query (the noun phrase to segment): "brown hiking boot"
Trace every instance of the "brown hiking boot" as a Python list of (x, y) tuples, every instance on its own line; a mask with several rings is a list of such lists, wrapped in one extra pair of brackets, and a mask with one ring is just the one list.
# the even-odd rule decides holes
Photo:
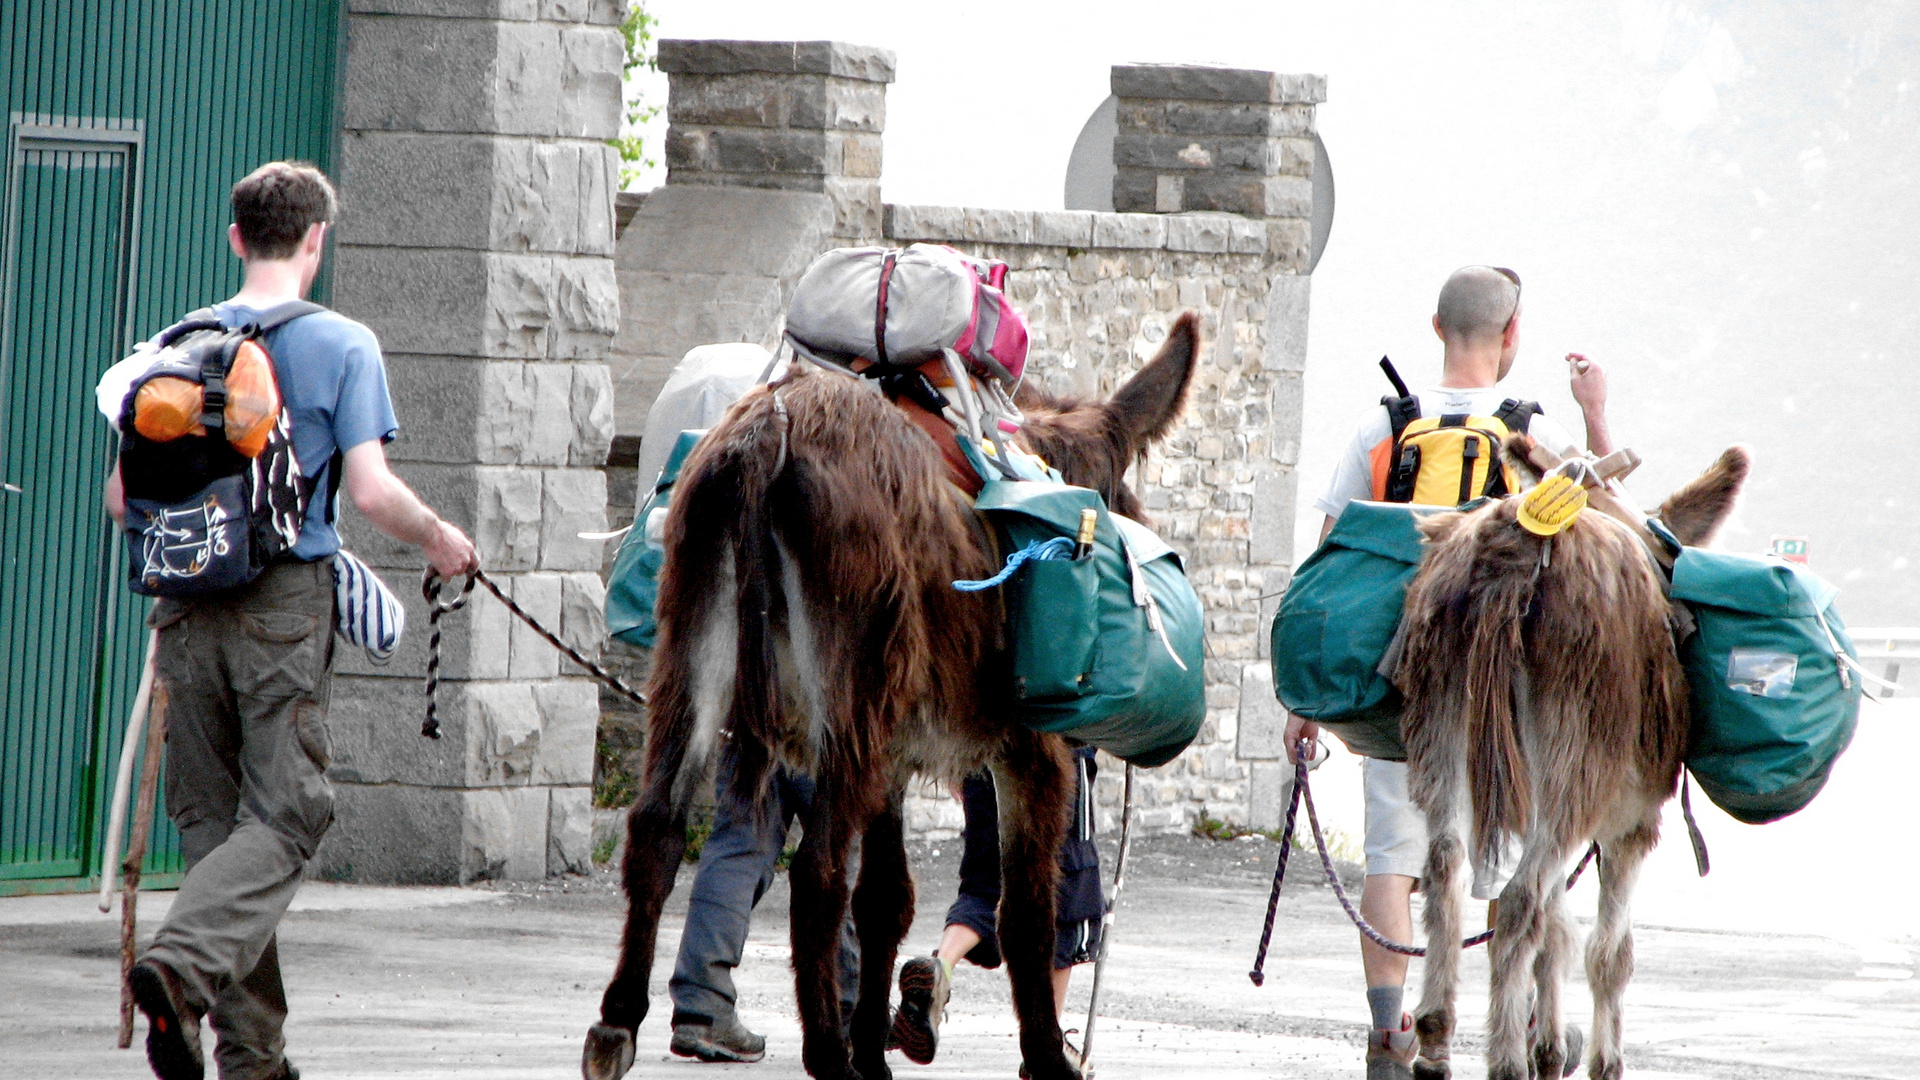
[(950, 994), (950, 978), (945, 964), (936, 956), (910, 958), (902, 967), (899, 975), (900, 1001), (888, 1038), (888, 1048), (898, 1048), (910, 1061), (923, 1065), (933, 1062), (937, 1050), (939, 1029)]
[(1412, 1080), (1413, 1074), (1412, 1064), (1417, 1052), (1417, 1040), (1410, 1015), (1403, 1014), (1401, 1029), (1397, 1031), (1374, 1029), (1369, 1032), (1366, 1056), (1367, 1080)]
[(148, 1018), (147, 1056), (154, 1074), (161, 1080), (204, 1080), (205, 1070), (200, 1040), (200, 1015), (192, 1009), (177, 975), (163, 963), (143, 960), (133, 965), (127, 978), (136, 1004)]
[(765, 1057), (765, 1037), (748, 1030), (735, 1014), (709, 1025), (687, 1023), (674, 1025), (669, 1049), (675, 1055), (694, 1058), (708, 1063), (725, 1062), (754, 1063)]

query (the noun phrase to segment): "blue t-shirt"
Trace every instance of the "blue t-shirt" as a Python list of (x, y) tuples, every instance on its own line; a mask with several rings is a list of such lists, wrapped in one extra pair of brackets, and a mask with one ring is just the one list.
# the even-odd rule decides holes
[[(326, 503), (333, 455), (372, 440), (391, 441), (399, 430), (390, 398), (381, 349), (375, 336), (366, 326), (330, 310), (295, 319), (268, 333), (264, 339), (289, 416), (294, 453), (304, 476), (319, 479), (293, 555), (308, 562), (336, 553), (341, 544)], [(213, 309), (224, 324), (234, 328), (260, 317), (262, 310), (222, 302)]]

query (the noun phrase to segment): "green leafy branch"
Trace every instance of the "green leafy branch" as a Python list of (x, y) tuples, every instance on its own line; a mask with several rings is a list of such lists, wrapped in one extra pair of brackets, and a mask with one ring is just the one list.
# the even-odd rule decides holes
[[(647, 103), (638, 88), (627, 91), (631, 96), (625, 98), (623, 133), (607, 142), (619, 152), (621, 158), (620, 187), (624, 189), (640, 177), (642, 170), (654, 167), (658, 163), (647, 155), (644, 137), (638, 129), (659, 114), (661, 106)], [(623, 68), (623, 87), (630, 86), (633, 73), (639, 70), (658, 71), (652, 44), (655, 40), (658, 20), (646, 12), (640, 0), (633, 0), (620, 27), (625, 46), (625, 58)]]

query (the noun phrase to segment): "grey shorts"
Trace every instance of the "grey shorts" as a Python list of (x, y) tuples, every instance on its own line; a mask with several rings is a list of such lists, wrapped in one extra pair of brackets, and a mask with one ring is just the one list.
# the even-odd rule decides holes
[[(1425, 814), (1409, 799), (1407, 764), (1368, 758), (1362, 761), (1365, 808), (1365, 833), (1364, 846), (1367, 875), (1396, 874), (1414, 878), (1423, 877), (1427, 857), (1428, 837)], [(1497, 869), (1476, 865), (1473, 870), (1472, 896), (1481, 900), (1496, 898), (1511, 878), (1518, 861), (1519, 845), (1510, 841)]]

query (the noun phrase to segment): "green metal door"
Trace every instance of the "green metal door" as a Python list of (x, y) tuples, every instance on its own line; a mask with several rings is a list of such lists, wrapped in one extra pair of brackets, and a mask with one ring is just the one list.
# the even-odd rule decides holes
[[(333, 0), (169, 0), (71, 0), (60, 3), (0, 3), (0, 114), (7, 122), (0, 186), (5, 195), (0, 252), (0, 485), (0, 636), (0, 893), (78, 889), (96, 885), (115, 757), (143, 659), (145, 603), (124, 588), (123, 552), (101, 507), (103, 482), (113, 463), (114, 440), (94, 407), (92, 389), (101, 373), (132, 346), (190, 309), (225, 298), (238, 288), (239, 266), (226, 249), (227, 193), (233, 182), (264, 161), (296, 158), (328, 166), (336, 127), (335, 63), (342, 26), (341, 6)], [(177, 838), (160, 813), (150, 842), (149, 882), (166, 885), (181, 870)]]

